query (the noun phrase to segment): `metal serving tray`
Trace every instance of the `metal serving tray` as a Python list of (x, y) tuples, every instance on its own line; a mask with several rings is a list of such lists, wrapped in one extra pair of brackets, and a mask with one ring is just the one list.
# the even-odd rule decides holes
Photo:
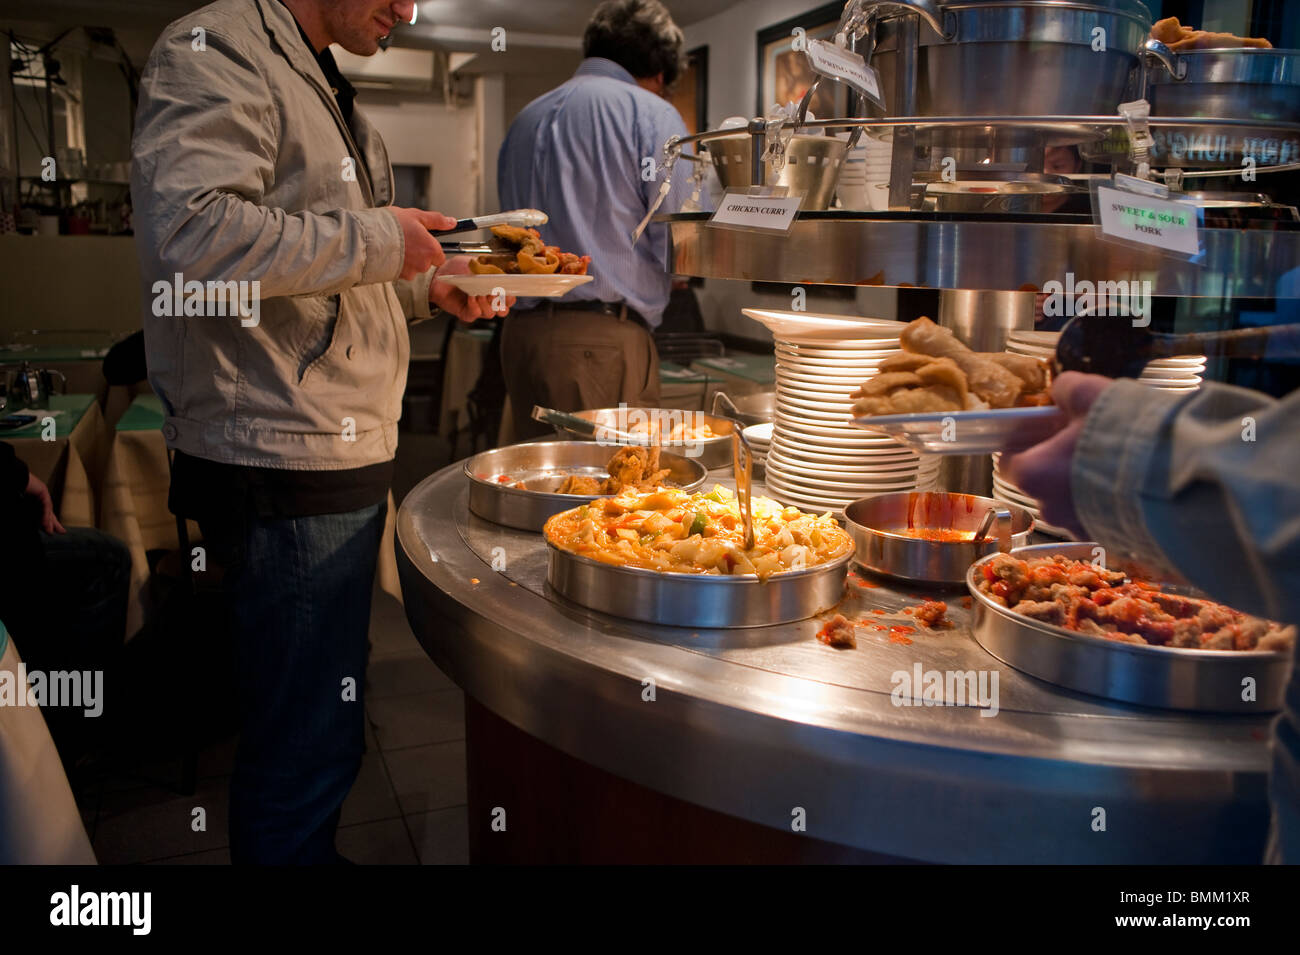
[[(538, 532), (551, 515), (593, 500), (602, 495), (579, 495), (555, 493), (565, 477), (572, 474), (603, 478), (609, 475), (605, 466), (618, 448), (585, 441), (525, 442), (481, 453), (465, 461), (464, 472), (469, 482), (469, 509), (478, 516), (498, 524), (522, 530)], [(707, 469), (699, 462), (665, 450), (661, 455), (661, 466), (670, 469), (669, 483), (688, 491), (698, 490), (707, 480)], [(503, 473), (526, 484), (527, 490), (497, 483), (495, 479)]]
[(848, 567), (853, 555), (852, 549), (837, 559), (802, 571), (781, 573), (762, 581), (753, 576), (728, 576), (663, 572), (609, 565), (559, 548), (548, 540), (548, 583), (558, 594), (584, 607), (611, 615), (670, 626), (706, 629), (771, 626), (808, 618), (837, 605), (843, 598)]
[[(985, 563), (992, 559), (993, 554), (971, 565), (965, 579), (972, 598), (972, 632), (977, 642), (997, 659), (1032, 676), (1072, 690), (1143, 706), (1222, 713), (1261, 714), (1281, 709), (1290, 667), (1289, 654), (1269, 651), (1219, 651), (1153, 647), (1123, 643), (1087, 636), (1016, 614), (992, 601), (975, 586)], [(1030, 546), (1013, 550), (1011, 555), (1024, 559), (1057, 555), (1091, 562), (1098, 544), (1090, 542)], [(1255, 700), (1242, 700), (1246, 679), (1255, 681)]]

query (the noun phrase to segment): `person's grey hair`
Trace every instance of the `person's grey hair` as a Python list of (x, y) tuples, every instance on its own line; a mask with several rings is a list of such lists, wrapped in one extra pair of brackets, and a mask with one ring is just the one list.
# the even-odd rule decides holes
[(618, 63), (636, 78), (642, 79), (662, 74), (666, 86), (671, 86), (686, 68), (686, 58), (683, 51), (684, 35), (660, 0), (604, 0), (593, 13), (587, 25), (583, 40), (584, 57), (602, 57)]

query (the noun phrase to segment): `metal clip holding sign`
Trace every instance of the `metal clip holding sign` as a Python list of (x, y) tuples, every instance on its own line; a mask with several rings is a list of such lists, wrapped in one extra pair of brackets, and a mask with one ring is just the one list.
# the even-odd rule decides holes
[(1120, 115), (1124, 118), (1128, 128), (1130, 147), (1130, 157), (1134, 163), (1136, 177), (1144, 180), (1150, 178), (1150, 166), (1149, 159), (1154, 140), (1149, 128), (1150, 107), (1145, 98), (1120, 104), (1118, 108)]
[(681, 152), (680, 137), (674, 136), (665, 141), (664, 148), (665, 160), (662, 167), (664, 176), (656, 196), (652, 202), (646, 214), (631, 233), (632, 243), (635, 245), (670, 192), (672, 171)]
[(767, 163), (771, 169), (769, 179), (775, 181), (780, 175), (786, 163), (789, 143), (795, 132), (796, 127), (792, 124), (787, 127), (786, 123), (795, 120), (787, 106), (782, 106), (773, 110), (765, 122), (764, 138), (766, 145), (760, 156), (761, 161)]

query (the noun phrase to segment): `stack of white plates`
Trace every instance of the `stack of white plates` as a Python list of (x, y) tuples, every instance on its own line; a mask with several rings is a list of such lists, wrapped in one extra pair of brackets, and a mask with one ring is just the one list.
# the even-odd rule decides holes
[(841, 208), (852, 210), (869, 210), (866, 177), (866, 155), (865, 144), (861, 141), (847, 154), (840, 172), (836, 188)]
[[(837, 184), (837, 190), (842, 208), (854, 210), (881, 210), (887, 208), (887, 187), (889, 182), (892, 153), (892, 133), (889, 138), (879, 140), (863, 135), (853, 149), (848, 153)], [(885, 188), (879, 188), (882, 183)]]
[[(1141, 383), (1161, 390), (1180, 391), (1195, 391), (1203, 380), (1202, 376), (1208, 360), (1205, 355), (1191, 355), (1151, 360), (1143, 371), (1139, 379)], [(1022, 331), (1013, 331), (1008, 334), (1006, 350), (1011, 353), (1025, 355), (1049, 361), (1055, 354), (1060, 332)]]
[(771, 421), (745, 427), (743, 433), (745, 438), (748, 442), (754, 457), (755, 464), (764, 465), (772, 442), (774, 425)]
[(888, 210), (888, 193), (893, 145), (891, 131), (884, 138), (878, 139), (864, 135), (866, 155), (865, 169), (866, 177), (866, 197), (869, 208), (874, 211)]
[[(1207, 362), (1205, 355), (1192, 355), (1153, 360), (1147, 365), (1139, 379), (1141, 383), (1155, 389), (1179, 392), (1195, 391), (1199, 388)], [(1034, 515), (1038, 529), (1050, 534), (1067, 538), (1071, 536), (1068, 531), (1043, 522), (1038, 502), (1017, 487), (1003, 479), (999, 470), (1000, 455), (996, 453), (992, 455), (993, 465), (993, 497), (1023, 506)], [(1049, 361), (1054, 356), (1059, 332), (1013, 331), (1008, 334), (1006, 351)]]
[(904, 323), (745, 308), (744, 313), (770, 327), (775, 336), (776, 412), (771, 443), (767, 454), (765, 482), (773, 499), (806, 509), (837, 512), (859, 498), (900, 491), (933, 489), (937, 484), (940, 460), (937, 456), (919, 455), (889, 437), (872, 434), (849, 424), (853, 401), (848, 396), (878, 371), (881, 362), (900, 351), (899, 336)]
[(1023, 507), (1034, 517), (1036, 531), (1065, 539), (1074, 540), (1073, 535), (1067, 530), (1045, 522), (1038, 501), (1001, 477), (999, 467), (1000, 453), (992, 453), (993, 466), (992, 491), (993, 498)]

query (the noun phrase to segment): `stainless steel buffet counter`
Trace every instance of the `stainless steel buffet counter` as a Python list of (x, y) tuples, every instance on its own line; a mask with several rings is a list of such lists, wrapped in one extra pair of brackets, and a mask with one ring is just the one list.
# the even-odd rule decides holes
[[(769, 628), (697, 631), (640, 624), (591, 612), (558, 598), (546, 584), (547, 550), (541, 536), (493, 525), (468, 513), (466, 481), (458, 463), (430, 476), (406, 497), (397, 516), (397, 555), (409, 621), (429, 656), (476, 701), (531, 736), (588, 764), (670, 797), (789, 833), (793, 822), (806, 819), (806, 837), (874, 852), (933, 862), (1126, 863), (1258, 862), (1265, 837), (1268, 718), (1200, 715), (1129, 707), (1060, 690), (1002, 665), (973, 642), (960, 590), (899, 589), (859, 571), (850, 576), (840, 613), (882, 625), (857, 627), (857, 649), (834, 650), (815, 639), (824, 618)], [(989, 716), (976, 705), (894, 706), (895, 673), (914, 674), (919, 671), (984, 671), (998, 676), (998, 712)], [(889, 631), (889, 626), (914, 626), (902, 611), (927, 595), (948, 601), (952, 630)]]

